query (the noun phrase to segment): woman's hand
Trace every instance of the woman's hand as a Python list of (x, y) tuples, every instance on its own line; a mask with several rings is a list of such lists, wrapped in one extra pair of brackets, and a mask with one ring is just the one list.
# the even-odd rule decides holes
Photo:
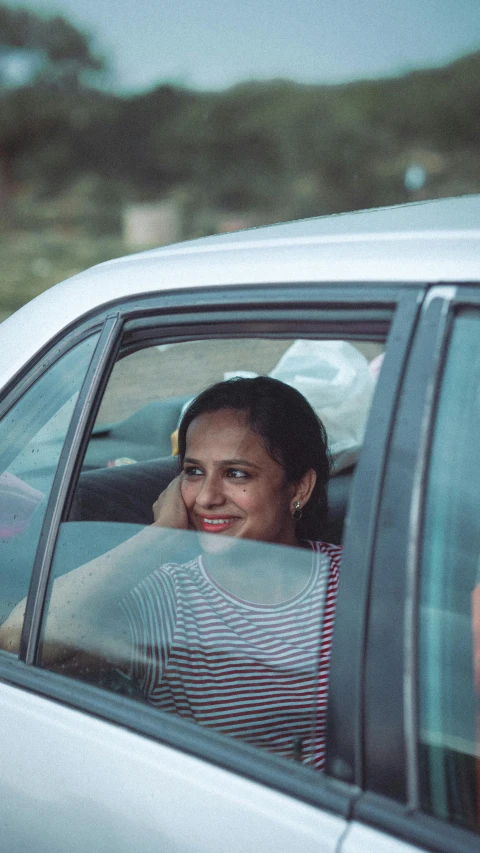
[(186, 507), (182, 497), (181, 490), (182, 474), (179, 474), (159, 496), (153, 505), (154, 525), (161, 527), (180, 529), (188, 530), (190, 526)]

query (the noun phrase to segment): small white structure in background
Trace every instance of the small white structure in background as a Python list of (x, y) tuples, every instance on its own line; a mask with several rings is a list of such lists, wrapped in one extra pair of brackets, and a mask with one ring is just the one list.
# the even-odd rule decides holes
[(125, 207), (123, 215), (123, 237), (126, 247), (131, 250), (138, 250), (161, 246), (176, 242), (181, 238), (181, 218), (178, 204), (171, 200), (162, 202), (134, 204)]
[(427, 172), (424, 166), (417, 163), (412, 163), (405, 169), (404, 180), (404, 185), (407, 192), (416, 192), (423, 188), (426, 182), (427, 176)]

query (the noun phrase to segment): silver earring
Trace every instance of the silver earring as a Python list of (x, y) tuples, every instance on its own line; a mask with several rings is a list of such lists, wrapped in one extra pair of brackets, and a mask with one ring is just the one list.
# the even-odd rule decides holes
[(301, 519), (302, 515), (302, 510), (300, 502), (297, 500), (294, 504), (292, 515), (295, 520)]

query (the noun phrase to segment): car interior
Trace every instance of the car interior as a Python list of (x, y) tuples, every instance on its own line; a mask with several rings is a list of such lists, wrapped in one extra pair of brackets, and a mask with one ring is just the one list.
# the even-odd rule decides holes
[[(332, 452), (334, 466), (328, 489), (329, 513), (322, 535), (324, 541), (341, 544), (351, 481), (376, 377), (375, 366), (382, 357), (383, 345), (375, 343), (358, 344), (359, 349), (346, 342), (337, 342), (345, 348), (340, 355), (328, 353), (328, 341), (308, 341), (309, 349), (291, 365), (292, 341), (254, 340), (237, 341), (201, 341), (164, 347), (150, 347), (127, 355), (114, 369), (92, 433), (68, 516), (69, 521), (115, 522), (144, 525), (153, 523), (152, 504), (180, 470), (172, 443), (183, 409), (196, 393), (211, 382), (238, 375), (253, 375), (257, 372), (266, 372), (297, 385), (301, 391), (304, 380), (307, 398), (318, 371), (322, 379), (312, 394), (324, 394), (325, 377), (340, 384), (339, 394), (344, 393), (345, 399), (332, 401), (338, 408), (338, 419), (333, 418), (333, 429), (341, 429), (345, 433), (340, 466)], [(152, 364), (159, 365), (167, 359), (175, 364), (176, 390), (183, 387), (189, 393), (163, 397), (162, 386), (169, 369), (168, 363), (153, 369), (153, 387), (146, 388), (152, 383)], [(366, 370), (365, 397), (360, 406), (358, 399), (362, 387), (352, 374), (354, 369)], [(126, 411), (127, 417), (105, 423), (103, 410), (109, 416)], [(131, 393), (133, 410), (125, 409), (125, 398)], [(347, 363), (352, 353), (359, 358), (358, 365)], [(143, 374), (132, 375), (136, 365), (143, 365)], [(142, 386), (147, 401), (136, 408), (138, 399), (142, 397)], [(266, 370), (279, 353), (281, 358), (270, 370)], [(255, 346), (255, 359), (250, 356), (253, 342)], [(205, 372), (199, 374), (198, 359)], [(319, 411), (320, 416), (325, 423), (325, 414)], [(310, 365), (304, 360), (311, 357)]]
[[(350, 488), (384, 346), (379, 341), (297, 341), (267, 338), (207, 339), (168, 344), (158, 343), (158, 338), (122, 349), (112, 370), (89, 439), (75, 487), (65, 510), (55, 555), (54, 575), (63, 574), (134, 535), (136, 528), (153, 523), (152, 504), (178, 472), (178, 457), (174, 455), (175, 434), (184, 406), (202, 389), (217, 381), (237, 375), (270, 374), (295, 384), (308, 398), (326, 425), (334, 467), (328, 488), (329, 515), (321, 537), (327, 542), (341, 544)], [(9, 441), (2, 445), (3, 472), (0, 484), (0, 518), (3, 532), (0, 542), (2, 562), (8, 569), (8, 580), (0, 600), (0, 616), (3, 621), (27, 592), (31, 570), (58, 459), (74, 402), (75, 356), (75, 351), (60, 363), (25, 400), (22, 428), (9, 433)], [(338, 394), (324, 410), (316, 404), (336, 385)]]

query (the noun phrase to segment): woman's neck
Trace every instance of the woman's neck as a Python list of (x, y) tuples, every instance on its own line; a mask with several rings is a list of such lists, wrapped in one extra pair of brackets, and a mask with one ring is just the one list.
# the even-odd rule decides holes
[(204, 552), (203, 557), (205, 567), (213, 580), (235, 596), (254, 603), (271, 604), (279, 604), (296, 596), (305, 588), (311, 575), (312, 567), (311, 551), (303, 548), (293, 548), (248, 540), (236, 540), (221, 552)]

